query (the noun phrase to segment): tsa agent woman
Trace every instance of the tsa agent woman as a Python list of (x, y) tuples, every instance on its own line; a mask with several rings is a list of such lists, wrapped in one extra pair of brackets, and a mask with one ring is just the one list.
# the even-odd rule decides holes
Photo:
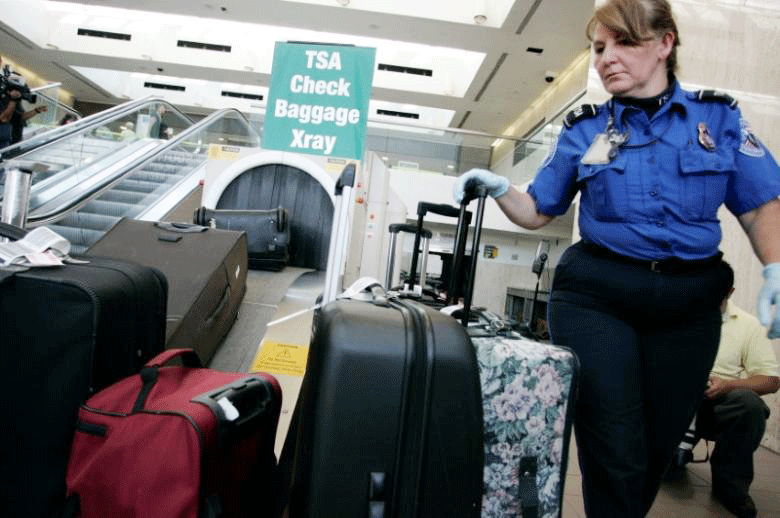
[[(598, 7), (587, 27), (597, 71), (611, 99), (603, 105), (585, 105), (568, 114), (560, 137), (525, 193), (509, 185), (509, 180), (485, 170), (471, 170), (457, 179), (453, 194), (459, 202), (467, 182), (483, 183), (511, 221), (527, 229), (540, 228), (567, 211), (575, 195), (580, 192), (579, 226), (582, 239), (564, 253), (555, 271), (547, 314), (554, 343), (572, 348), (581, 360), (581, 373), (575, 425), (586, 512), (591, 517), (642, 517), (650, 510), (663, 473), (700, 400), (717, 351), (721, 324), (719, 305), (724, 282), (719, 249), (721, 231), (716, 212), (722, 203), (738, 218), (765, 270), (759, 308), (764, 325), (770, 324), (771, 307), (780, 297), (780, 167), (746, 124), (733, 98), (712, 91), (689, 92), (681, 89), (675, 78), (678, 32), (667, 0), (610, 0)], [(780, 318), (773, 317), (769, 337), (780, 337)]]

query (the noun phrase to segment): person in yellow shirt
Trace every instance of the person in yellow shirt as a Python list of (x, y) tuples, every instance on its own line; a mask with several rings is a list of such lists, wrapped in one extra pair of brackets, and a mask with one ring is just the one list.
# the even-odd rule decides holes
[(695, 420), (695, 438), (681, 444), (671, 469), (680, 469), (693, 458), (690, 449), (699, 437), (714, 441), (715, 445), (710, 461), (713, 495), (731, 512), (739, 517), (755, 517), (757, 512), (753, 501), (748, 492), (754, 476), (753, 454), (760, 444), (770, 411), (760, 396), (776, 392), (780, 387), (778, 364), (772, 343), (766, 336), (766, 330), (755, 317), (736, 306), (729, 298), (733, 291), (733, 269), (724, 261), (723, 268), (732, 281), (721, 305), (722, 319), (721, 336), (717, 355), (704, 396)]

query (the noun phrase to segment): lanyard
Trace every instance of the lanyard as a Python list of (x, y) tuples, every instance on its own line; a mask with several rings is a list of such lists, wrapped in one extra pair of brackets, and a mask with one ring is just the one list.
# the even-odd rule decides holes
[(618, 148), (638, 148), (651, 145), (657, 142), (671, 127), (673, 122), (671, 116), (669, 116), (669, 121), (665, 129), (657, 135), (653, 134), (652, 140), (638, 144), (627, 144), (631, 137), (630, 127), (626, 127), (625, 131), (619, 132), (615, 126), (615, 118), (614, 99), (608, 100), (609, 111), (609, 115), (605, 132), (607, 139), (610, 144), (612, 149), (610, 159), (616, 156)]

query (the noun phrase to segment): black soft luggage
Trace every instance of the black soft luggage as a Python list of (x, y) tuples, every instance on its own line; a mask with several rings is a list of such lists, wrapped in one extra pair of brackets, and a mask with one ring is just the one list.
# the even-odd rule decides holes
[[(0, 375), (4, 388), (0, 413), (6, 424), (0, 428), (0, 517), (35, 517), (54, 515), (59, 509), (65, 496), (65, 475), (78, 407), (92, 393), (126, 376), (137, 373), (146, 362), (164, 349), (167, 284), (164, 275), (157, 270), (131, 262), (90, 256), (88, 263), (20, 270), (0, 269)], [(0, 223), (0, 234), (17, 238), (25, 232)]]
[(148, 222), (124, 218), (87, 251), (88, 255), (120, 257), (162, 270), (168, 280), (169, 288), (166, 339), (166, 348), (193, 348), (205, 366), (212, 359), (219, 345), (234, 323), (246, 289), (247, 267), (247, 240), (244, 232), (222, 230), (184, 223)]
[(247, 235), (248, 246), (249, 267), (253, 269), (275, 271), (280, 271), (286, 266), (289, 260), (290, 232), (289, 218), (287, 210), (282, 207), (267, 210), (259, 209), (209, 209), (201, 207), (194, 212), (193, 220), (194, 224), (210, 226), (219, 229), (244, 231)]
[[(463, 327), (452, 318), (413, 300), (388, 299), (377, 281), (355, 295), (366, 300), (337, 299), (326, 290), (322, 309), (315, 315), (314, 330), (300, 395), (282, 455), (282, 470), (291, 480), (287, 511), (288, 518), (364, 516), (394, 518), (438, 517), (442, 516), (477, 517), (480, 513), (483, 467), (483, 434), (479, 372), (473, 347)], [(328, 279), (335, 278), (340, 270), (341, 259), (329, 260)], [(345, 246), (334, 227), (331, 249), (339, 252)], [(335, 216), (334, 223), (344, 230), (350, 226)]]

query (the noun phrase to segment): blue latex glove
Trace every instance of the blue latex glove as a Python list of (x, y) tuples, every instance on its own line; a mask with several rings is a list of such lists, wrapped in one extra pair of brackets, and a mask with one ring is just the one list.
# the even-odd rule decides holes
[(459, 176), (453, 187), (453, 196), (456, 202), (460, 204), (464, 196), (466, 185), (473, 182), (479, 184), (484, 185), (487, 189), (488, 194), (494, 198), (500, 197), (508, 191), (510, 184), (508, 179), (484, 169), (472, 169)]
[[(763, 326), (769, 326), (768, 338), (780, 338), (780, 303), (780, 262), (775, 262), (765, 266), (763, 273), (765, 281), (758, 299), (758, 316)], [(773, 319), (772, 310), (771, 305), (776, 305), (776, 311)]]

